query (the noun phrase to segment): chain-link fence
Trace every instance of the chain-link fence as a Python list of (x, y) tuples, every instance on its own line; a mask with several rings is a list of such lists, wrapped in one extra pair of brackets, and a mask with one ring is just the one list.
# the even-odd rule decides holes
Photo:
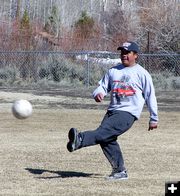
[[(0, 52), (0, 86), (26, 85), (35, 84), (43, 84), (47, 85), (54, 84), (82, 85), (91, 86), (96, 85), (108, 68), (113, 66), (120, 62), (119, 54), (115, 53), (101, 51), (85, 52), (64, 52), (42, 51), (34, 51), (30, 52)], [(140, 54), (138, 61), (140, 65), (141, 65), (151, 73), (156, 86), (157, 87), (163, 89), (171, 88), (176, 89), (180, 88), (180, 54)]]

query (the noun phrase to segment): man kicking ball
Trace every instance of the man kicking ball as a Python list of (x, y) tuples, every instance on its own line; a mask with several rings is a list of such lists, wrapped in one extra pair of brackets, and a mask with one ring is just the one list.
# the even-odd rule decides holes
[(128, 178), (127, 170), (125, 166), (123, 157), (122, 152), (119, 145), (117, 141), (117, 137), (124, 133), (132, 126), (135, 121), (139, 119), (145, 102), (150, 114), (149, 126), (148, 130), (152, 130), (156, 128), (158, 123), (157, 104), (153, 83), (150, 74), (141, 66), (137, 62), (138, 55), (139, 51), (139, 46), (134, 42), (125, 42), (124, 44), (116, 49), (120, 51), (120, 56), (122, 63), (114, 67), (110, 68), (103, 78), (99, 81), (99, 85), (92, 94), (96, 102), (101, 102), (108, 93), (110, 93), (110, 103), (106, 113), (100, 125), (96, 130), (79, 132), (74, 128), (70, 128), (68, 135), (69, 140), (67, 144), (67, 148), (70, 153), (81, 148), (95, 145), (99, 144), (104, 154), (110, 163), (112, 167), (112, 173), (106, 179), (117, 179), (119, 180)]

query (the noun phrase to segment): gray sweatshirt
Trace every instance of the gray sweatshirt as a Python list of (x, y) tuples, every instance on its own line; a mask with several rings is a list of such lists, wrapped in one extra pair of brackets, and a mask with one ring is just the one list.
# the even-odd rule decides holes
[(151, 76), (143, 67), (138, 64), (131, 67), (126, 67), (119, 63), (117, 66), (111, 68), (99, 82), (99, 86), (93, 93), (94, 98), (97, 94), (102, 93), (105, 97), (110, 91), (111, 100), (109, 105), (108, 110), (117, 110), (126, 111), (130, 113), (139, 119), (141, 113), (145, 102), (147, 106), (150, 113), (150, 122), (158, 122), (157, 105), (157, 101), (155, 96), (155, 92)]

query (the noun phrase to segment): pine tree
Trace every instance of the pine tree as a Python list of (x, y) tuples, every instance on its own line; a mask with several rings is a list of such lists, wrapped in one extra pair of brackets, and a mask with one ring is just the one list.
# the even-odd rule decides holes
[(80, 18), (79, 19), (75, 24), (75, 28), (78, 30), (82, 37), (86, 38), (85, 39), (89, 37), (90, 36), (93, 29), (95, 23), (93, 18), (89, 17), (85, 11), (83, 11)]
[(25, 29), (23, 30), (27, 29), (26, 30), (30, 29), (30, 20), (27, 9), (25, 9), (23, 16), (21, 20), (21, 29)]
[(53, 6), (52, 9), (50, 16), (48, 18), (44, 28), (46, 32), (47, 32), (53, 35), (58, 36), (59, 29), (59, 25), (60, 21), (58, 15), (58, 8), (55, 6)]

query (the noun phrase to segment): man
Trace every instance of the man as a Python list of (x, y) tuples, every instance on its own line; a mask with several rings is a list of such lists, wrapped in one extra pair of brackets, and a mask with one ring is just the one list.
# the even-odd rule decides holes
[(148, 130), (152, 130), (156, 128), (158, 123), (157, 104), (154, 87), (152, 81), (150, 74), (142, 67), (136, 63), (138, 57), (139, 49), (138, 45), (134, 42), (126, 42), (121, 46), (116, 49), (121, 51), (121, 56), (122, 64), (118, 64), (117, 66), (111, 68), (99, 82), (99, 86), (93, 93), (94, 98), (96, 102), (101, 102), (108, 93), (110, 93), (110, 103), (106, 113), (100, 125), (96, 130), (90, 131), (79, 132), (74, 128), (70, 128), (68, 135), (69, 141), (67, 145), (68, 151), (73, 152), (73, 151), (81, 148), (98, 144), (100, 145), (104, 154), (110, 163), (112, 168), (112, 173), (106, 179), (127, 179), (128, 177), (126, 168), (124, 164), (124, 161), (120, 147), (117, 141), (117, 137), (125, 132), (132, 126), (135, 121), (139, 119), (145, 102), (147, 104), (150, 115), (149, 126)]

